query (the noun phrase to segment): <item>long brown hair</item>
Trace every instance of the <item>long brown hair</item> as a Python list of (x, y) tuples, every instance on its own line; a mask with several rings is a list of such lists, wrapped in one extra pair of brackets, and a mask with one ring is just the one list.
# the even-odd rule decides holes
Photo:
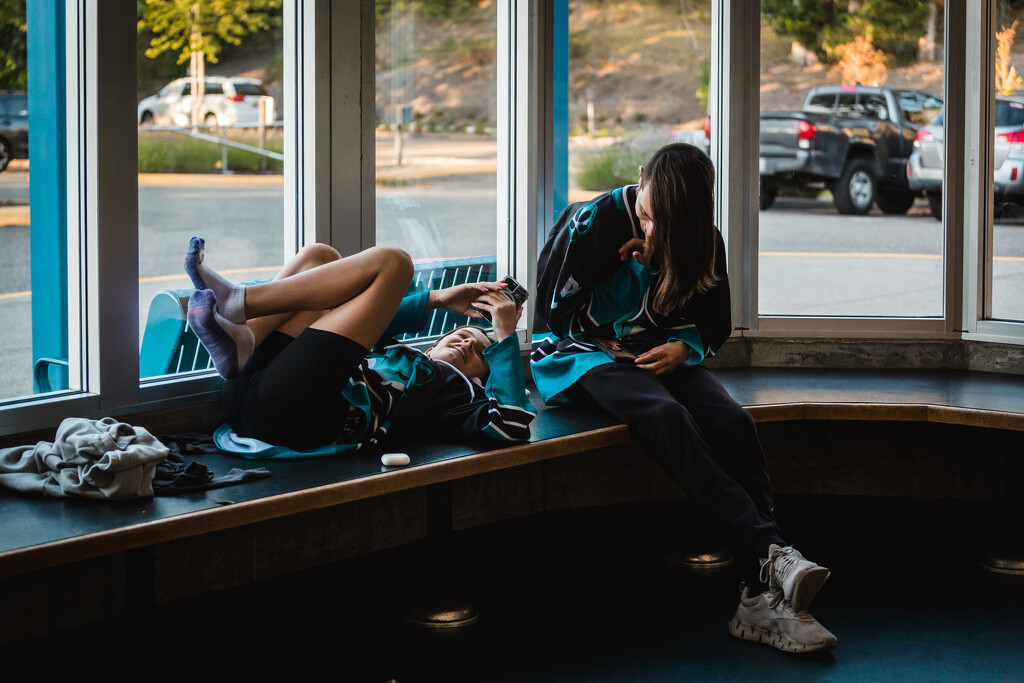
[(714, 193), (715, 170), (709, 157), (697, 147), (683, 143), (673, 143), (660, 148), (644, 166), (639, 189), (647, 188), (650, 214), (653, 224), (650, 266), (659, 273), (652, 304), (657, 313), (667, 315), (679, 310), (694, 293), (708, 291), (717, 281), (714, 271), (717, 243), (717, 231), (714, 224)]

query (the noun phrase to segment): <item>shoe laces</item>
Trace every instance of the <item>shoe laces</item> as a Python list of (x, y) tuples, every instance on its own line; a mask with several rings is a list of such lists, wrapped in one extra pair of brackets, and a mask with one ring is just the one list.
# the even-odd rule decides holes
[(777, 608), (780, 603), (783, 603), (783, 611), (798, 621), (806, 622), (815, 621), (813, 616), (805, 609), (799, 611), (795, 610), (790, 602), (785, 600), (783, 591), (779, 588), (774, 586), (766, 590), (768, 607), (771, 609)]
[(773, 548), (768, 559), (761, 565), (760, 580), (764, 583), (772, 584), (771, 579), (777, 577), (777, 584), (783, 582), (794, 569), (801, 558), (795, 549), (791, 546)]

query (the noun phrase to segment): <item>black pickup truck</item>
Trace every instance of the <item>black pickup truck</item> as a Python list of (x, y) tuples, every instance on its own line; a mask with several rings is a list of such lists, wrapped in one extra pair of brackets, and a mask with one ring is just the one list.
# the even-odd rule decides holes
[(913, 204), (915, 193), (908, 188), (906, 169), (918, 128), (943, 106), (942, 98), (926, 92), (895, 88), (833, 85), (812, 88), (801, 111), (762, 111), (760, 115), (760, 155), (761, 209), (771, 207), (780, 185), (823, 186), (831, 190), (837, 211), (844, 214), (866, 214), (875, 203), (886, 214), (904, 214)]

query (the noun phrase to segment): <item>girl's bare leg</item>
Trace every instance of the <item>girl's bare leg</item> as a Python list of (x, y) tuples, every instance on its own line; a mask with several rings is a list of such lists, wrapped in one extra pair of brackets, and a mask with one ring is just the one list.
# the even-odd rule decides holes
[[(253, 352), (256, 330), (261, 334), (261, 342), (274, 328), (295, 336), (308, 326), (342, 335), (367, 348), (372, 347), (390, 322), (412, 278), (413, 269), (410, 257), (401, 250), (376, 247), (347, 258), (334, 260), (301, 271), (302, 263), (294, 263), (294, 273), (268, 283), (242, 288), (226, 281), (202, 263), (202, 243), (194, 239), (186, 259), (186, 270), (191, 256), (193, 281), (210, 288), (197, 290), (190, 301), (189, 321), (212, 356), (219, 373), (226, 378), (233, 377)], [(221, 299), (233, 302), (227, 310), (221, 307)], [(243, 323), (254, 320), (255, 330)]]
[[(401, 250), (383, 247), (376, 247), (340, 260), (330, 262), (279, 280), (247, 288), (245, 295), (246, 316), (261, 316), (290, 311), (332, 309), (308, 326), (344, 336), (370, 349), (388, 326), (406, 291), (413, 275), (413, 267), (410, 257)], [(289, 333), (302, 331), (293, 328), (307, 323), (295, 319), (288, 321)]]
[[(293, 337), (297, 336), (304, 329), (317, 320), (326, 311), (322, 310), (311, 310), (309, 311), (286, 312), (249, 319), (245, 323), (253, 332), (256, 346), (260, 345), (272, 331), (279, 330)], [(275, 276), (274, 280), (280, 280), (342, 258), (338, 251), (329, 245), (318, 243), (304, 247), (286, 263), (283, 269)]]
[[(352, 339), (368, 350), (373, 347), (389, 325), (408, 288), (414, 273), (412, 261), (404, 251), (394, 249), (374, 248), (357, 256), (367, 255), (378, 267), (371, 281), (360, 280), (359, 285), (362, 289), (358, 294), (326, 313), (309, 327), (324, 330)], [(334, 266), (344, 262), (338, 262), (324, 267)]]

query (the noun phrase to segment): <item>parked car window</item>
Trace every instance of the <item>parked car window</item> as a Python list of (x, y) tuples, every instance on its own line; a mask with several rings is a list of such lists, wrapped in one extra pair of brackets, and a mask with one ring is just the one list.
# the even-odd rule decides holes
[(268, 95), (266, 91), (261, 85), (249, 83), (234, 83), (237, 95), (248, 96), (261, 96)]
[(210, 95), (219, 94), (223, 94), (223, 85), (219, 82), (211, 82), (207, 81), (205, 85), (205, 94)]
[(856, 93), (841, 93), (838, 97), (838, 101), (836, 109), (837, 113), (844, 115), (856, 115)]
[(901, 92), (899, 96), (900, 104), (904, 120), (915, 125), (925, 125), (927, 121), (927, 117), (920, 99), (915, 93)]
[[(937, 96), (925, 94), (921, 96), (923, 100), (922, 106), (923, 108), (926, 121), (931, 121), (936, 114), (941, 112), (943, 105), (943, 100)], [(937, 122), (941, 124), (941, 120)]]
[(9, 117), (27, 117), (27, 96), (23, 95), (11, 95), (0, 98), (0, 116)]
[(832, 110), (835, 105), (835, 94), (832, 93), (828, 94), (818, 94), (811, 98), (804, 109), (810, 111), (818, 111), (827, 112)]
[(1024, 127), (1024, 103), (1011, 100), (997, 100), (995, 112), (995, 126), (1000, 127), (1005, 126)]
[(858, 115), (863, 117), (884, 120), (888, 118), (888, 106), (887, 99), (884, 95), (877, 93), (865, 93), (859, 95), (857, 109)]

